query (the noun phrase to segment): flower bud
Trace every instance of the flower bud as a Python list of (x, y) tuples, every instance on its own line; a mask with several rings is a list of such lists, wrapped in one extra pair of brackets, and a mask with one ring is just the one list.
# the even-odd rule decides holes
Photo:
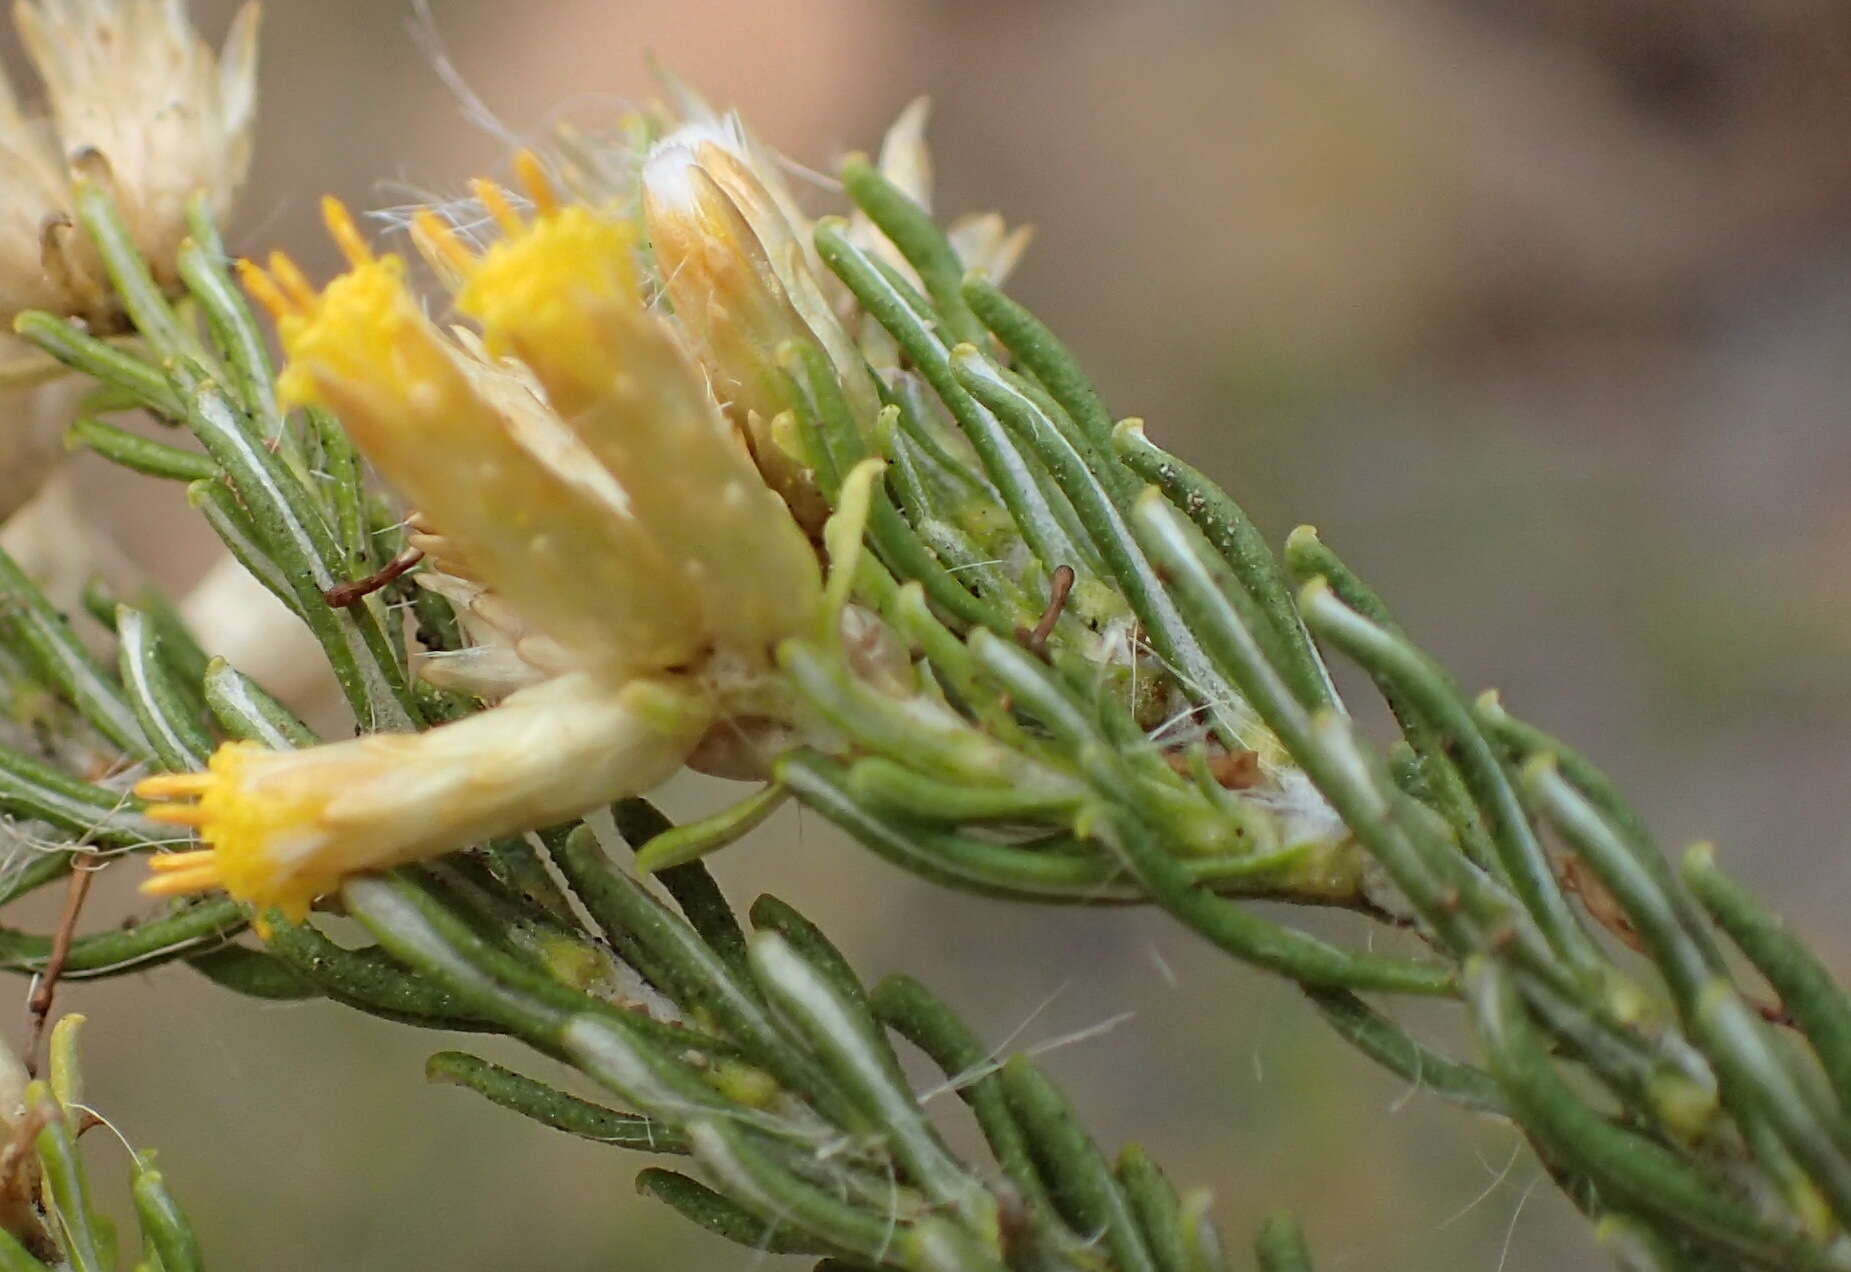
[(793, 394), (782, 354), (792, 344), (817, 346), (828, 356), (855, 419), (872, 419), (879, 399), (864, 362), (831, 311), (790, 223), (746, 159), (743, 137), (725, 128), (696, 124), (674, 133), (651, 150), (642, 172), (643, 212), (659, 272), (679, 329), (700, 362), (729, 417), (751, 442), (754, 457), (769, 483), (783, 495), (803, 524), (814, 531), (826, 514), (804, 455), (791, 453), (774, 433), (774, 421), (803, 405)]

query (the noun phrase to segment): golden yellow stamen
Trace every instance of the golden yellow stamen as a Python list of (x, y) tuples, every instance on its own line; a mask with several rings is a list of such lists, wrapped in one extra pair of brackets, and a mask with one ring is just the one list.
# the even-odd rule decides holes
[(319, 294), (294, 261), (281, 251), (272, 251), (269, 261), (270, 274), (296, 307), (305, 312), (314, 308)]
[(522, 232), (525, 223), (508, 198), (505, 191), (497, 184), (484, 178), (474, 178), (469, 183), (471, 190), (505, 234), (512, 236)]
[(194, 871), (209, 867), (216, 871), (216, 854), (211, 848), (193, 851), (155, 854), (148, 859), (149, 870), (159, 873), (171, 873), (185, 871)]
[(216, 866), (189, 872), (160, 875), (144, 880), (138, 889), (142, 894), (152, 896), (173, 896), (213, 890), (219, 887), (222, 881)]
[(134, 793), (142, 799), (167, 799), (179, 797), (195, 797), (203, 794), (211, 787), (212, 779), (209, 774), (197, 772), (165, 773), (148, 776), (139, 781), (134, 788)]
[(373, 261), (374, 255), (361, 234), (347, 208), (333, 195), (325, 195), (320, 203), (324, 222), (331, 236), (350, 264), (357, 267)]
[(415, 239), (423, 250), (460, 275), (467, 275), (476, 265), (478, 257), (447, 223), (429, 209), (422, 209), (414, 216), (412, 231)]
[(193, 826), (209, 847), (191, 851), (158, 854), (147, 860), (151, 876), (140, 887), (145, 895), (167, 897), (224, 889), (259, 906), (274, 904), (295, 915), (305, 913), (314, 895), (332, 885), (325, 870), (309, 880), (292, 873), (267, 852), (280, 839), (297, 850), (316, 835), (315, 822), (326, 802), (325, 797), (296, 798), (287, 785), (258, 794), (251, 772), (275, 761), (274, 754), (252, 743), (234, 742), (218, 748), (204, 773), (158, 775), (142, 784), (160, 790), (199, 794), (199, 803), (155, 805), (146, 812), (150, 818)]
[(262, 268), (254, 262), (240, 258), (236, 263), (237, 273), (246, 292), (267, 310), (275, 320), (280, 320), (296, 312), (296, 307)]
[(558, 197), (553, 185), (540, 160), (531, 150), (523, 149), (515, 155), (514, 165), (517, 176), (524, 190), (534, 205), (537, 215), (544, 218), (552, 215), (558, 210)]

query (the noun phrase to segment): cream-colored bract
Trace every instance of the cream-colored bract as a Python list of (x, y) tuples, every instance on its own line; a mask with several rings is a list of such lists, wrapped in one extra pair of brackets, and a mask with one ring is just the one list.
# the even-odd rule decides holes
[(788, 452), (780, 443), (774, 422), (803, 405), (793, 394), (792, 349), (812, 345), (827, 358), (854, 419), (872, 419), (881, 403), (864, 359), (832, 309), (806, 251), (807, 231), (792, 224), (767, 182), (755, 150), (737, 121), (687, 124), (653, 146), (641, 168), (641, 207), (663, 289), (676, 315), (677, 328), (706, 373), (715, 396), (752, 447), (758, 466), (805, 526), (816, 530), (828, 511), (815, 486), (808, 457)]

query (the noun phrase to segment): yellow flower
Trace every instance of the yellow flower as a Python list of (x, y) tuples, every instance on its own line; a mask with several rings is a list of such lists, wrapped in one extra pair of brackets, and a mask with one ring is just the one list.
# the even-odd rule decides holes
[(248, 169), (255, 112), (257, 5), (247, 3), (235, 20), (217, 59), (190, 26), (180, 0), (30, 0), (14, 9), (22, 43), (45, 85), (47, 118), (29, 118), (0, 74), (0, 153), (7, 175), (0, 197), (0, 317), (34, 307), (83, 316), (100, 325), (114, 321), (114, 303), (100, 268), (83, 237), (71, 231), (70, 180), (79, 174), (108, 180), (136, 245), (163, 286), (176, 283), (175, 252), (186, 232), (184, 204), (202, 190), (215, 217), (226, 215)]
[[(515, 223), (509, 235), (477, 260), (468, 260), (452, 245), (441, 249), (462, 271), (457, 307), (480, 321), (488, 350), (515, 354), (584, 448), (623, 490), (632, 515), (673, 560), (680, 580), (692, 589), (697, 615), (676, 618), (678, 629), (696, 634), (704, 647), (760, 655), (807, 620), (820, 596), (820, 573), (813, 550), (715, 405), (706, 380), (685, 356), (674, 329), (642, 305), (625, 226), (577, 205), (555, 209), (536, 170), (523, 164), (542, 213), (531, 225)], [(429, 217), (420, 220), (420, 234), (443, 241), (446, 231)], [(433, 514), (432, 520), (449, 533), (448, 522)]]
[(155, 858), (147, 891), (162, 895), (215, 888), (296, 915), (349, 874), (433, 856), (477, 840), (559, 821), (654, 786), (682, 765), (712, 728), (750, 727), (783, 709), (772, 658), (776, 643), (813, 621), (822, 603), (820, 569), (811, 544), (763, 479), (664, 321), (643, 305), (627, 227), (583, 205), (561, 206), (531, 158), (521, 164), (539, 215), (525, 222), (495, 187), (478, 189), (504, 228), (504, 238), (479, 256), (429, 214), (415, 226), (421, 245), (458, 282), (457, 308), (480, 323), (481, 336), (440, 332), (407, 289), (401, 260), (371, 253), (343, 207), (330, 199), (323, 211), (351, 269), (317, 293), (285, 256), (243, 270), (247, 286), (276, 316), (288, 363), (278, 383), (285, 400), (330, 407), (380, 473), (420, 510), (420, 541), (440, 553), (445, 586), (508, 638), (473, 670), (508, 695), (489, 711), (415, 735), (378, 735), (286, 754), (238, 743), (221, 748), (205, 773), (149, 777), (137, 792), (162, 802), (149, 815), (197, 827), (210, 849)]
[[(490, 388), (498, 373), (437, 330), (404, 284), (402, 261), (369, 253), (338, 204), (325, 209), (353, 267), (316, 296), (285, 257), (273, 257), (269, 276), (247, 267), (246, 281), (275, 311), (289, 363), (278, 383), (286, 399), (330, 407), (380, 473), (456, 545), (484, 580), (586, 665), (616, 677), (684, 664), (709, 641), (700, 624), (699, 561), (691, 571), (674, 516), (642, 517), (632, 491), (605, 467), (566, 418), (518, 382)], [(551, 335), (579, 292), (571, 271), (549, 270), (552, 292), (525, 291), (534, 321)], [(673, 429), (680, 404), (661, 393), (670, 387), (653, 380), (633, 386), (651, 423)], [(709, 407), (708, 426), (724, 429)]]
[(315, 897), (335, 888), (347, 874), (389, 867), (443, 853), (470, 842), (564, 820), (624, 794), (651, 788), (673, 773), (712, 719), (703, 694), (689, 682), (666, 678), (642, 679), (617, 688), (578, 672), (517, 693), (491, 710), (417, 735), (377, 734), (294, 752), (273, 752), (247, 741), (222, 745), (204, 773), (166, 774), (145, 779), (136, 790), (147, 799), (198, 801), (157, 803), (147, 811), (154, 820), (195, 827), (211, 848), (153, 856), (144, 893), (167, 895), (221, 888), (259, 908), (273, 906), (299, 920)]

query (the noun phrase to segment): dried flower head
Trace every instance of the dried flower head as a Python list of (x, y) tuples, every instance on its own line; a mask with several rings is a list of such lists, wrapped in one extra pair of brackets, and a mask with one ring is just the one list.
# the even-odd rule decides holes
[(94, 254), (72, 227), (72, 182), (83, 179), (108, 182), (134, 241), (161, 283), (175, 282), (175, 251), (186, 233), (185, 204), (202, 191), (215, 218), (227, 214), (249, 166), (255, 110), (257, 5), (248, 3), (235, 18), (220, 55), (214, 56), (190, 24), (183, 0), (24, 0), (14, 12), (21, 39), (45, 87), (44, 117), (28, 116), (6, 78), (0, 75), (0, 153), (9, 177), (0, 197), (0, 315), (36, 308), (80, 316), (104, 327), (115, 321), (114, 304)]

